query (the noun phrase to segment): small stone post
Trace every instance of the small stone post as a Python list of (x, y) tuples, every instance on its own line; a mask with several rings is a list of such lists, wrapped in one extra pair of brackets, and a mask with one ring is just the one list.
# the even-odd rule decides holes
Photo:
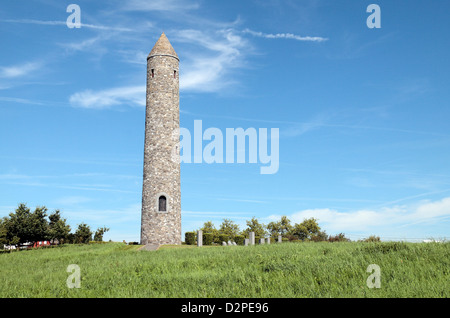
[(248, 246), (249, 244), (249, 239), (247, 238), (245, 238), (244, 242), (244, 246)]
[(249, 240), (251, 245), (255, 245), (255, 232), (250, 232), (249, 235)]
[(260, 243), (262, 246), (265, 242), (265, 238), (260, 238)]
[(197, 245), (198, 247), (202, 247), (203, 241), (203, 237), (202, 232), (203, 231), (199, 230), (197, 232)]
[(278, 235), (278, 243), (282, 243), (282, 236), (280, 235)]
[(267, 239), (267, 244), (271, 244), (270, 243), (271, 238), (269, 236)]

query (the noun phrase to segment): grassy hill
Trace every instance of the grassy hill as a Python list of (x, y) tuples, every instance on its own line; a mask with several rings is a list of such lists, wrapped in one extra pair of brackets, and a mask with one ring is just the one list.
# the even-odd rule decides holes
[[(156, 251), (137, 251), (138, 246), (128, 246), (122, 243), (115, 243), (84, 245), (68, 245), (60, 247), (0, 254), (0, 297), (187, 297), (269, 297), (428, 297), (450, 297), (450, 243), (405, 243), (393, 242), (371, 243), (344, 242), (334, 243), (317, 243), (288, 243), (254, 246), (224, 246), (196, 248), (191, 246), (163, 247)], [(379, 265), (381, 272), (381, 288), (369, 288), (366, 283), (370, 273), (365, 271), (370, 264)], [(81, 288), (68, 288), (66, 282), (70, 274), (66, 271), (69, 264), (76, 264), (80, 267)]]

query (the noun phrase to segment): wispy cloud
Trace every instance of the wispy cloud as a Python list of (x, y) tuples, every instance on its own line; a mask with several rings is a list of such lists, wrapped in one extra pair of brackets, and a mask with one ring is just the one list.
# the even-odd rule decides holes
[[(132, 176), (120, 175), (89, 174), (50, 175), (29, 175), (13, 173), (8, 173), (4, 174), (0, 174), (0, 181), (2, 184), (26, 186), (29, 187), (42, 187), (58, 189), (65, 189), (89, 191), (106, 192), (133, 193), (133, 191), (125, 190), (117, 188), (114, 183), (119, 179), (123, 180), (127, 179), (131, 180)], [(102, 183), (98, 182), (101, 178), (105, 181)], [(123, 187), (124, 183), (120, 183), (118, 187)], [(72, 181), (68, 183), (67, 179), (71, 179)]]
[(123, 4), (122, 10), (127, 11), (169, 11), (190, 10), (199, 8), (199, 4), (195, 2), (182, 0), (154, 0), (150, 1), (146, 0), (130, 0)]
[(15, 103), (25, 104), (38, 105), (45, 105), (44, 103), (27, 99), (11, 97), (4, 97), (0, 96), (0, 101), (10, 102)]
[(119, 105), (127, 104), (131, 106), (146, 106), (145, 96), (146, 88), (143, 84), (142, 86), (134, 86), (120, 87), (98, 91), (87, 90), (76, 93), (70, 96), (69, 100), (72, 106), (76, 107), (96, 109), (104, 109)]
[[(41, 25), (60, 26), (67, 26), (67, 21), (38, 20), (30, 19), (1, 19), (0, 22), (12, 23), (29, 24)], [(129, 28), (113, 26), (95, 25), (91, 24), (81, 23), (81, 28), (87, 28), (100, 30), (113, 31), (117, 31), (128, 32), (133, 31), (133, 29)]]
[(42, 63), (36, 62), (28, 62), (26, 63), (17, 65), (0, 67), (0, 78), (15, 78), (25, 76), (37, 70), (42, 67)]
[(260, 31), (254, 31), (247, 28), (242, 31), (245, 34), (249, 34), (253, 36), (258, 37), (269, 39), (291, 39), (299, 41), (321, 42), (326, 41), (329, 39), (327, 38), (315, 36), (302, 36), (290, 33), (277, 33), (275, 34), (259, 32)]
[[(407, 205), (394, 205), (386, 206), (375, 209), (362, 209), (344, 212), (333, 209), (327, 208), (308, 209), (296, 212), (287, 216), (293, 223), (300, 223), (305, 219), (313, 217), (316, 218), (321, 226), (328, 231), (337, 233), (342, 232), (351, 232), (370, 231), (376, 228), (382, 227), (387, 230), (392, 228), (405, 227), (414, 224), (429, 222), (436, 223), (445, 218), (450, 218), (450, 196), (440, 200), (415, 202)], [(278, 220), (282, 215), (272, 215), (267, 219), (274, 220)]]
[(232, 71), (244, 65), (245, 55), (243, 51), (247, 45), (245, 39), (238, 35), (231, 29), (222, 29), (215, 32), (209, 32), (190, 29), (175, 31), (175, 39), (179, 42), (187, 43), (194, 46), (194, 50), (191, 51), (187, 50), (184, 53), (186, 58), (183, 64), (183, 72), (180, 78), (180, 90), (191, 91), (215, 92), (228, 85), (234, 82), (227, 77)]
[(141, 204), (137, 203), (125, 207), (121, 209), (87, 209), (65, 210), (63, 212), (64, 216), (68, 216), (66, 217), (74, 222), (86, 222), (90, 224), (94, 223), (100, 225), (106, 224), (104, 225), (108, 226), (111, 224), (119, 224), (125, 222), (135, 222), (140, 220)]

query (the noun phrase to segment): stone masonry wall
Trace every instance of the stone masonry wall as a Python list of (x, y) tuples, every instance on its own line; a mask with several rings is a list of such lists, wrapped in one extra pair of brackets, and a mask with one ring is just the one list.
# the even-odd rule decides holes
[[(147, 61), (147, 91), (145, 137), (142, 207), (141, 234), (141, 244), (181, 244), (181, 219), (180, 164), (172, 160), (172, 150), (178, 153), (179, 135), (173, 135), (174, 130), (179, 129), (179, 61), (177, 56), (163, 55), (150, 55)], [(167, 212), (158, 212), (158, 201), (160, 195), (167, 196)]]

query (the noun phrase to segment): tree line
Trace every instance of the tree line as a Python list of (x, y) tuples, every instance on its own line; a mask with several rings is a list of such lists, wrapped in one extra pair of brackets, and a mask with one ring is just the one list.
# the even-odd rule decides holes
[(59, 244), (66, 243), (88, 243), (93, 240), (102, 242), (104, 233), (110, 230), (104, 227), (98, 228), (94, 233), (89, 226), (85, 223), (79, 224), (77, 229), (72, 234), (71, 228), (66, 219), (61, 216), (60, 210), (56, 210), (49, 214), (48, 209), (44, 206), (35, 208), (33, 212), (22, 202), (16, 210), (0, 220), (0, 248), (4, 245), (18, 245), (26, 243), (33, 243), (39, 241), (51, 241)]
[[(211, 241), (219, 244), (223, 241), (231, 240), (234, 241), (241, 241), (245, 237), (249, 237), (249, 232), (255, 232), (255, 238), (261, 238), (269, 236), (275, 238), (281, 235), (284, 241), (328, 241), (332, 242), (339, 241), (351, 241), (342, 233), (335, 235), (328, 235), (319, 225), (317, 219), (313, 218), (304, 219), (302, 223), (291, 223), (287, 216), (282, 216), (279, 221), (273, 221), (267, 224), (260, 223), (256, 217), (246, 221), (246, 229), (240, 230), (239, 225), (229, 219), (224, 219), (217, 230), (212, 221), (207, 221), (199, 230), (208, 235), (207, 242)], [(185, 242), (188, 244), (195, 244), (195, 232), (187, 232), (185, 235)]]

